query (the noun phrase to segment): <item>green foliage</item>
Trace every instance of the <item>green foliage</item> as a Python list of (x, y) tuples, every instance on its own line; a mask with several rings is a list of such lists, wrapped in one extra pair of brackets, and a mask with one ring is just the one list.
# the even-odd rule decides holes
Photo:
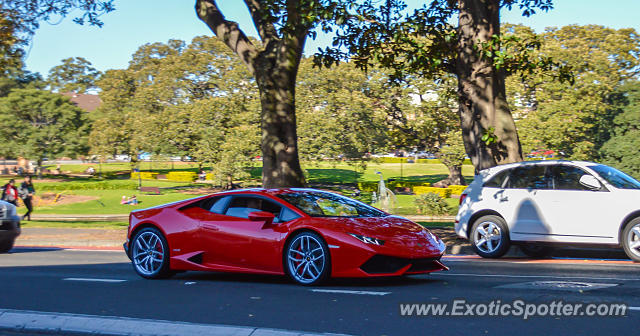
[(616, 116), (613, 122), (614, 126), (610, 139), (599, 149), (604, 163), (611, 165), (631, 175), (637, 179), (640, 179), (640, 157), (637, 152), (640, 147), (640, 82), (634, 81), (621, 89), (628, 101), (622, 112)]
[(52, 90), (62, 93), (65, 92), (71, 92), (84, 93), (88, 90), (96, 87), (96, 82), (101, 74), (99, 71), (92, 67), (92, 63), (81, 57), (70, 57), (62, 60), (62, 64), (51, 68), (48, 75), (47, 82)]
[(446, 202), (444, 198), (437, 193), (428, 192), (417, 197), (414, 201), (418, 213), (427, 215), (436, 216), (440, 216), (450, 214), (451, 210), (449, 206)]
[(58, 94), (36, 89), (15, 89), (7, 96), (0, 99), (0, 122), (4, 127), (0, 128), (0, 141), (8, 148), (12, 149), (12, 155), (21, 156), (41, 162), (45, 157), (72, 156), (86, 154), (87, 150), (86, 139), (89, 129), (88, 119), (85, 112), (77, 107), (66, 98)]

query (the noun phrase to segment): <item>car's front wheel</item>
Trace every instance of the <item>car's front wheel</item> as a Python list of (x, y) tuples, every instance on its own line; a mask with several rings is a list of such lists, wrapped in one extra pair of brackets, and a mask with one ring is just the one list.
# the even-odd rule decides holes
[(623, 237), (622, 241), (625, 252), (629, 258), (637, 262), (640, 262), (640, 218), (635, 218), (628, 223), (623, 231)]
[(161, 232), (157, 228), (149, 227), (138, 231), (132, 240), (131, 249), (131, 257), (134, 269), (140, 276), (150, 279), (156, 279), (169, 277), (174, 274), (169, 267), (169, 250), (167, 241)]
[(7, 239), (9, 240), (0, 241), (0, 253), (6, 253), (10, 251), (13, 248), (15, 240), (13, 239)]
[(475, 221), (472, 227), (470, 239), (473, 248), (477, 254), (485, 258), (498, 258), (504, 255), (508, 250), (510, 246), (510, 239), (506, 223), (503, 218), (495, 215), (487, 215), (479, 218)]
[(331, 268), (329, 251), (327, 246), (323, 239), (316, 233), (306, 231), (297, 234), (290, 240), (285, 249), (283, 258), (284, 258), (285, 273), (294, 281), (300, 284), (307, 285), (316, 285), (327, 279), (330, 275)]

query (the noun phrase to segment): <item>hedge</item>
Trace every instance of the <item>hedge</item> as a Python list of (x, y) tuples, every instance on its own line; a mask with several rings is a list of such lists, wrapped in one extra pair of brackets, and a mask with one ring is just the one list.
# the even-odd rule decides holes
[(192, 182), (196, 180), (197, 176), (198, 175), (194, 172), (186, 171), (171, 171), (166, 175), (167, 179), (168, 180), (172, 181), (187, 182)]
[(39, 184), (39, 188), (42, 190), (53, 191), (78, 190), (136, 190), (138, 186), (137, 184), (126, 180), (126, 183), (115, 183), (111, 182), (67, 182), (52, 184)]
[(451, 196), (452, 190), (447, 188), (428, 187), (418, 186), (413, 188), (413, 192), (417, 195), (421, 195), (429, 193), (439, 194), (438, 195), (443, 198), (447, 198)]
[(378, 160), (382, 163), (406, 163), (408, 162), (408, 158), (404, 157), (382, 157)]
[(154, 172), (132, 172), (131, 175), (131, 179), (138, 179), (140, 176), (140, 179), (151, 180), (155, 180), (158, 173)]
[(451, 189), (452, 192), (450, 193), (453, 195), (461, 195), (461, 193), (465, 190), (467, 186), (459, 185), (451, 185), (446, 188)]

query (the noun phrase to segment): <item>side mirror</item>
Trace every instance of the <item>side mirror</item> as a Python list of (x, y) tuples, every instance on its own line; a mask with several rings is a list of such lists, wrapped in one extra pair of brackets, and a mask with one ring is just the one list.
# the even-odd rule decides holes
[(585, 186), (590, 189), (594, 190), (598, 190), (602, 187), (599, 181), (594, 177), (590, 175), (582, 175), (579, 181), (583, 186)]
[(265, 226), (268, 226), (272, 224), (276, 216), (272, 213), (264, 211), (254, 211), (256, 212), (251, 212), (248, 217), (249, 221), (265, 222)]

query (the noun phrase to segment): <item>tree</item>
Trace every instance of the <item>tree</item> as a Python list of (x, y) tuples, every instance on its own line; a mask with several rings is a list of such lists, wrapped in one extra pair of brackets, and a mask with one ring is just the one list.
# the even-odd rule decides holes
[(296, 78), (306, 38), (316, 34), (315, 29), (318, 25), (327, 32), (330, 28), (329, 23), (333, 20), (339, 23), (343, 20), (347, 1), (315, 0), (288, 0), (284, 1), (266, 0), (244, 0), (261, 40), (260, 44), (252, 42), (240, 28), (237, 23), (227, 20), (214, 0), (197, 0), (195, 7), (198, 16), (242, 61), (255, 79), (260, 93), (262, 138), (261, 143), (263, 162), (263, 188), (284, 187), (304, 187), (305, 181), (299, 161), (295, 107), (295, 88)]
[[(499, 15), (501, 8), (518, 5), (526, 17), (539, 9), (545, 11), (551, 8), (551, 0), (437, 0), (405, 17), (402, 13), (406, 6), (403, 1), (389, 0), (377, 8), (370, 0), (357, 7), (356, 13), (347, 20), (334, 40), (334, 46), (317, 55), (319, 64), (330, 65), (349, 56), (362, 68), (366, 69), (376, 62), (393, 70), (396, 77), (401, 78), (408, 72), (431, 78), (443, 71), (455, 74), (458, 80), (458, 105), (461, 129), (466, 151), (477, 170), (491, 167), (498, 164), (522, 160), (521, 148), (515, 125), (506, 101), (505, 78), (509, 73), (526, 73), (538, 68), (549, 70), (557, 69), (559, 64), (546, 57), (533, 57), (531, 51), (540, 45), (536, 40), (525, 41), (505, 38), (501, 35)], [(560, 67), (559, 78), (569, 78), (566, 68)], [(458, 15), (458, 26), (450, 24), (454, 15)]]
[[(619, 113), (620, 97), (619, 87), (628, 80), (635, 80), (640, 64), (640, 39), (634, 29), (614, 29), (593, 25), (581, 26), (572, 25), (550, 29), (537, 36), (542, 42), (538, 52), (562, 60), (574, 70), (574, 85), (551, 80), (548, 75), (536, 72), (526, 78), (514, 77), (509, 78), (507, 88), (525, 152), (536, 150), (553, 150), (568, 158), (579, 160), (596, 160), (601, 146), (609, 139), (615, 116)], [(507, 33), (519, 37), (535, 34), (529, 27), (508, 25), (506, 29)]]
[(70, 57), (62, 60), (62, 64), (54, 67), (50, 69), (47, 81), (52, 91), (61, 92), (68, 92), (85, 93), (89, 90), (96, 88), (96, 82), (101, 74), (100, 71), (96, 70), (89, 61), (81, 57)]
[(41, 168), (44, 158), (62, 155), (75, 156), (87, 153), (86, 136), (89, 130), (86, 113), (75, 105), (67, 98), (58, 94), (36, 89), (14, 89), (9, 95), (0, 99), (0, 123), (5, 126), (0, 129), (0, 139), (5, 146), (13, 149), (15, 155), (23, 156), (37, 161), (37, 165)]
[(614, 166), (633, 176), (637, 179), (640, 179), (640, 158), (637, 154), (640, 143), (640, 83), (636, 81), (625, 86), (622, 90), (628, 101), (628, 105), (624, 107), (622, 113), (616, 116), (614, 120), (614, 126), (611, 137), (601, 148), (600, 153), (604, 163)]

